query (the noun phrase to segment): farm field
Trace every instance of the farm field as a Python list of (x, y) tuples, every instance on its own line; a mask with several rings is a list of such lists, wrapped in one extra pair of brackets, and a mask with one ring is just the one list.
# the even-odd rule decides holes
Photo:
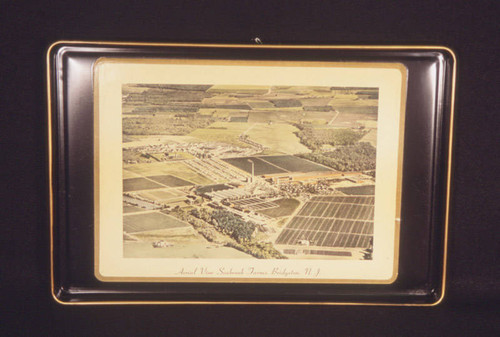
[(286, 172), (286, 171), (263, 161), (256, 157), (240, 157), (236, 158), (229, 158), (221, 159), (224, 161), (250, 174), (252, 170), (252, 164), (248, 161), (251, 160), (254, 162), (254, 175), (260, 175), (278, 173), (282, 173)]
[(157, 200), (169, 199), (175, 197), (184, 196), (184, 194), (174, 189), (171, 189), (167, 188), (165, 189), (164, 189), (149, 191), (142, 192), (141, 194), (148, 196), (152, 199), (159, 199)]
[(306, 230), (316, 231), (314, 230), (337, 232), (360, 234), (373, 234), (373, 227), (368, 222), (368, 226), (365, 221), (359, 221), (336, 219), (335, 220), (329, 219), (323, 219), (319, 221), (315, 222), (308, 218), (299, 216), (294, 218), (287, 227), (287, 229)]
[(202, 243), (207, 241), (200, 235), (191, 227), (176, 227), (174, 228), (162, 229), (153, 231), (145, 232), (139, 232), (131, 234), (126, 233), (130, 241), (148, 243), (152, 245), (153, 242), (162, 240), (167, 242), (170, 244), (180, 244), (192, 242), (198, 242)]
[[(305, 240), (309, 241), (311, 246), (334, 248), (360, 248), (365, 249), (369, 246), (372, 235), (358, 234), (349, 231), (347, 232), (342, 232), (314, 230), (296, 230), (285, 228), (275, 242), (278, 245), (295, 245), (300, 240)], [(368, 223), (360, 224), (358, 225), (362, 228), (372, 226)]]
[(248, 85), (240, 85), (236, 86), (232, 85), (213, 85), (206, 91), (212, 93), (219, 93), (228, 95), (229, 94), (233, 94), (238, 93), (236, 94), (258, 95), (262, 95), (268, 92), (269, 88), (268, 86)]
[(251, 106), (252, 110), (261, 109), (266, 109), (274, 107), (274, 106), (271, 102), (264, 100), (260, 100), (262, 101), (255, 100), (257, 101), (250, 101), (247, 103)]
[(136, 191), (141, 190), (154, 189), (163, 187), (163, 186), (152, 181), (144, 178), (133, 178), (129, 179), (124, 179), (123, 182), (123, 191), (126, 192)]
[(377, 143), (377, 133), (376, 129), (373, 129), (371, 130), (358, 141), (361, 142), (367, 142), (371, 144), (372, 146), (376, 147)]
[(369, 205), (374, 205), (374, 197), (372, 196), (359, 196), (357, 197), (353, 196), (315, 196), (310, 200), (313, 202), (324, 202), (347, 203), (354, 204)]
[(257, 198), (246, 198), (248, 199), (244, 199), (233, 201), (232, 203), (237, 206), (242, 208), (254, 211), (258, 211), (266, 209), (277, 208), (279, 204), (277, 204), (272, 201), (267, 201)]
[(138, 147), (138, 146), (155, 145), (159, 145), (167, 143), (189, 143), (198, 142), (201, 140), (191, 137), (187, 136), (175, 135), (127, 135), (123, 136), (124, 140), (122, 146), (124, 149)]
[(242, 259), (250, 259), (252, 256), (232, 248), (221, 246), (217, 246), (207, 242), (192, 240), (192, 242), (190, 242), (175, 244), (171, 247), (157, 248), (152, 247), (151, 243), (145, 242), (124, 242), (123, 254), (125, 258), (207, 258), (211, 258), (215, 259), (219, 258)]
[(211, 184), (214, 182), (206, 177), (196, 172), (179, 161), (177, 162), (158, 162), (152, 163), (130, 164), (124, 166), (124, 170), (144, 176), (171, 175), (197, 185), (202, 185)]
[(285, 111), (282, 109), (276, 109), (268, 108), (264, 109), (252, 110), (249, 114), (248, 123), (266, 123), (273, 122), (271, 123), (290, 122), (297, 122), (301, 119), (303, 114), (302, 109), (293, 108), (293, 110)]
[(231, 122), (216, 122), (211, 124), (208, 128), (200, 128), (193, 131), (188, 136), (196, 138), (200, 141), (207, 142), (218, 142), (230, 144), (235, 145), (241, 147), (248, 147), (249, 145), (244, 143), (239, 140), (239, 136), (251, 126), (247, 123)]
[(346, 194), (351, 195), (374, 195), (375, 193), (375, 185), (366, 185), (362, 186), (340, 187), (336, 189)]
[(367, 104), (365, 105), (357, 103), (353, 104), (347, 104), (339, 107), (338, 110), (345, 114), (349, 113), (350, 115), (363, 114), (372, 114), (375, 116), (377, 115), (378, 107), (377, 105), (371, 105)]
[(300, 143), (300, 139), (293, 133), (298, 131), (298, 129), (292, 125), (281, 123), (277, 123), (269, 124), (260, 123), (258, 124), (254, 124), (246, 133), (250, 139), (268, 148), (267, 153), (286, 154), (306, 153), (311, 151), (307, 147)]
[(267, 153), (286, 154), (291, 154), (309, 152), (311, 151), (301, 143), (299, 138), (293, 133), (299, 130), (292, 125), (281, 123), (268, 124), (262, 122), (258, 123), (250, 122), (254, 113), (253, 111), (249, 113), (249, 122), (240, 122), (240, 120), (246, 120), (246, 117), (231, 117), (231, 122), (218, 122), (212, 123), (209, 127), (197, 129), (190, 133), (189, 137), (198, 139), (199, 141), (212, 142), (218, 142), (230, 144), (242, 147), (248, 147), (249, 145), (239, 140), (240, 135), (245, 134), (252, 140), (267, 148)]
[[(356, 127), (361, 125), (372, 128), (373, 124), (369, 122), (377, 122), (377, 111), (375, 106), (375, 110), (373, 112), (369, 112), (371, 109), (365, 110), (365, 107), (359, 107), (347, 108), (347, 110), (354, 110), (351, 112), (345, 111), (346, 107), (341, 107), (343, 108), (339, 108), (340, 113), (339, 114), (332, 123), (331, 125), (335, 127)], [(362, 112), (366, 110), (367, 112)]]
[(373, 217), (373, 208), (369, 205), (361, 205), (353, 203), (327, 202), (310, 202), (297, 214), (300, 216), (327, 217), (331, 217), (349, 219), (356, 219), (367, 220)]
[(368, 248), (373, 235), (373, 223), (374, 197), (336, 196), (319, 196), (313, 198), (303, 206), (299, 212), (286, 226), (275, 241), (276, 245), (296, 245), (299, 240), (308, 240), (311, 246), (335, 248)]
[(125, 214), (130, 213), (134, 213), (143, 211), (145, 209), (143, 209), (139, 207), (128, 205), (124, 204), (123, 207), (123, 213)]
[(124, 169), (123, 171), (122, 169), (122, 175), (123, 179), (137, 178), (142, 177), (141, 175)]
[(182, 227), (190, 227), (190, 225), (186, 223), (168, 215), (158, 212), (151, 212), (147, 213), (127, 215), (123, 217), (123, 222), (124, 232), (133, 233), (151, 231), (171, 228)]
[(166, 188), (165, 189), (142, 191), (141, 191), (139, 195), (144, 198), (150, 200), (163, 201), (175, 199), (176, 200), (179, 198), (183, 198), (185, 194), (174, 189)]
[(157, 182), (161, 184), (166, 185), (170, 187), (174, 187), (189, 186), (194, 184), (190, 182), (176, 177), (171, 175), (160, 175), (158, 176), (149, 176), (148, 178)]
[(290, 172), (302, 172), (325, 171), (332, 171), (332, 169), (305, 159), (289, 155), (284, 155), (280, 156), (258, 156), (248, 157), (226, 158), (222, 160), (250, 174), (252, 165), (249, 161), (250, 160), (254, 161), (255, 168), (254, 166), (255, 175), (262, 175), (279, 173)]
[(274, 200), (273, 203), (277, 204), (278, 207), (260, 210), (258, 212), (273, 218), (283, 217), (284, 216), (288, 216), (292, 214), (300, 204), (299, 200), (293, 199), (284, 198), (282, 199)]
[(302, 172), (325, 171), (332, 171), (332, 169), (305, 159), (300, 158), (293, 156), (263, 156), (258, 158), (270, 163), (290, 172)]

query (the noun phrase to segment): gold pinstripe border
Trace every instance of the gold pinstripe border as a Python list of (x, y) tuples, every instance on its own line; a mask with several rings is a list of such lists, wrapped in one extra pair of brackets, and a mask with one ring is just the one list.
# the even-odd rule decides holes
[[(409, 46), (405, 45), (385, 46), (341, 45), (336, 46), (318, 45), (257, 45), (225, 44), (198, 44), (164, 43), (120, 42), (88, 41), (59, 41), (52, 44), (47, 50), (46, 61), (48, 120), (48, 162), (49, 184), (49, 201), (50, 253), (50, 283), (52, 296), (57, 303), (68, 305), (109, 305), (118, 304), (125, 305), (148, 304), (170, 304), (174, 305), (191, 304), (215, 304), (238, 305), (242, 304), (253, 305), (348, 305), (385, 306), (435, 306), (443, 301), (446, 289), (446, 278), (449, 222), (453, 145), (453, 133), (457, 59), (455, 53), (449, 48), (442, 46)], [(452, 56), (453, 62), (451, 90), (450, 119), (448, 146), (448, 155), (445, 217), (443, 262), (443, 270), (440, 296), (436, 302), (430, 303), (379, 303), (357, 302), (300, 302), (262, 301), (222, 301), (218, 302), (202, 301), (99, 301), (77, 302), (65, 302), (59, 299), (55, 293), (54, 268), (54, 222), (53, 157), (52, 95), (51, 88), (51, 67), (50, 56), (53, 49), (59, 45), (65, 44), (84, 45), (82, 44), (121, 46), (138, 46), (185, 47), (240, 48), (281, 49), (326, 49), (335, 50), (339, 49), (358, 50), (406, 50), (410, 49), (425, 50), (442, 50), (447, 52)]]

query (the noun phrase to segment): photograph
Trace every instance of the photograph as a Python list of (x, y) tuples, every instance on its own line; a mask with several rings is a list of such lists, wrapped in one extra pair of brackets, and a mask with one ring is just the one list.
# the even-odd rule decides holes
[(101, 280), (189, 281), (194, 280), (253, 280), (340, 282), (392, 282), (397, 275), (399, 212), (406, 69), (397, 63), (379, 64), (307, 62), (279, 62), (125, 59), (100, 58), (94, 66), (95, 180), (95, 240), (96, 276)]
[(362, 87), (224, 85), (139, 84), (122, 85), (123, 179), (123, 254), (125, 258), (184, 258), (285, 259), (345, 259), (372, 260), (378, 101), (378, 88)]

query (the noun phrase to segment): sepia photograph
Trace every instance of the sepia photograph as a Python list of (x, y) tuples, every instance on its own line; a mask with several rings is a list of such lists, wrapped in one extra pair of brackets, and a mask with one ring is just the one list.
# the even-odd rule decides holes
[(125, 258), (174, 258), (301, 259), (372, 259), (378, 100), (378, 88), (360, 87), (207, 85), (148, 84), (122, 85), (123, 179), (123, 252)]
[(405, 72), (399, 64), (344, 64), (281, 62), (276, 63), (213, 61), (209, 63), (191, 60), (123, 60), (102, 58), (94, 67), (95, 106), (96, 196), (96, 276), (103, 281), (112, 279), (164, 281), (187, 280), (282, 280), (330, 282), (359, 280), (391, 283), (396, 277), (399, 216), (399, 185), (401, 177), (402, 131)]

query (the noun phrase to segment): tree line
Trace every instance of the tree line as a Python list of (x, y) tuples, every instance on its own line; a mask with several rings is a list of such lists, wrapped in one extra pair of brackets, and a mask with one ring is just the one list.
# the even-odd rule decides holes
[(375, 170), (376, 164), (376, 149), (370, 143), (362, 142), (354, 145), (340, 146), (336, 147), (333, 151), (327, 152), (322, 152), (316, 151), (311, 153), (299, 154), (298, 156), (332, 168), (338, 171), (346, 172), (355, 171), (360, 171)]
[(368, 132), (364, 130), (354, 130), (346, 128), (342, 129), (315, 128), (301, 124), (294, 125), (300, 130), (296, 134), (302, 144), (303, 144), (314, 151), (320, 150), (322, 145), (341, 146), (357, 144), (356, 143)]
[[(187, 215), (186, 220), (199, 229), (205, 223), (210, 223), (214, 226), (216, 230), (230, 237), (236, 241), (226, 241), (224, 245), (241, 251), (260, 259), (269, 259), (273, 258), (282, 259), (287, 258), (273, 247), (271, 242), (256, 242), (252, 239), (252, 235), (258, 225), (251, 222), (246, 221), (232, 213), (224, 210), (209, 211), (203, 208), (200, 209), (194, 209)], [(202, 234), (207, 237), (203, 232)], [(205, 227), (205, 233), (207, 228)]]

